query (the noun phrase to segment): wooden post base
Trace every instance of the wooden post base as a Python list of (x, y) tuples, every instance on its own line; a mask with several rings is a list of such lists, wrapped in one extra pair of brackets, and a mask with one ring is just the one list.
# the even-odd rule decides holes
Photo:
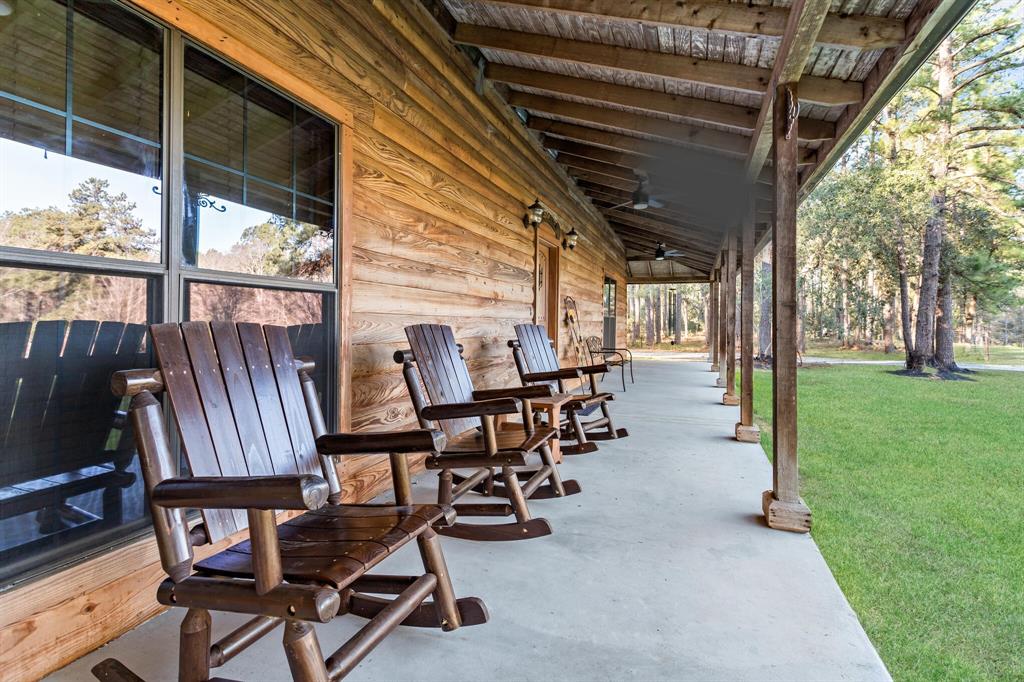
[(716, 363), (712, 363), (710, 368), (709, 371), (714, 372), (719, 372), (719, 365)]
[(773, 490), (765, 490), (762, 496), (762, 510), (770, 528), (802, 533), (808, 533), (811, 529), (811, 511), (801, 499), (796, 502), (784, 502), (776, 499)]
[(723, 405), (731, 406), (735, 406), (740, 404), (740, 397), (733, 393), (727, 393), (723, 394), (722, 401)]
[(739, 442), (760, 443), (760, 432), (759, 428), (756, 424), (750, 425), (745, 425), (741, 423), (737, 423), (735, 426), (735, 437)]
[(715, 386), (719, 388), (725, 388), (725, 383), (722, 378), (723, 377), (720, 377), (716, 378)]

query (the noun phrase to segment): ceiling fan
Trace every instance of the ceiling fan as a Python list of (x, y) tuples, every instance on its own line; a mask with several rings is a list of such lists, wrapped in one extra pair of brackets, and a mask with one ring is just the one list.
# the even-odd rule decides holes
[(683, 255), (681, 251), (674, 249), (666, 249), (665, 244), (662, 242), (657, 245), (655, 252), (655, 260), (660, 261), (665, 260), (666, 257), (671, 258), (678, 257)]
[(650, 196), (649, 185), (649, 178), (646, 171), (634, 171), (638, 181), (636, 189), (633, 192), (630, 200), (614, 206), (610, 210), (628, 206), (629, 207), (636, 210), (643, 210), (649, 208), (661, 208), (665, 205), (656, 198)]

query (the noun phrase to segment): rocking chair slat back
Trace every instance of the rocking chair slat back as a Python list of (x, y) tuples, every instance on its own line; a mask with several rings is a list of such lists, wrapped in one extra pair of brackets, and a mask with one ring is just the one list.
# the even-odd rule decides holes
[(260, 418), (266, 438), (274, 472), (279, 475), (296, 473), (298, 469), (292, 443), (283, 411), (269, 352), (261, 325), (254, 323), (239, 323), (237, 328), (247, 364)]
[(278, 384), (278, 388), (299, 473), (318, 475), (323, 475), (309, 417), (295, 365), (295, 361), (286, 328), (277, 326), (265, 326), (264, 330)]
[[(176, 422), (192, 476), (224, 476), (217, 454), (194, 378), (191, 364), (179, 326), (174, 323), (152, 325), (151, 330), (155, 350), (160, 366), (164, 385), (170, 399)], [(246, 526), (245, 514), (226, 510), (204, 510), (203, 515), (206, 528), (211, 540), (223, 538)]]
[[(151, 326), (154, 345), (191, 472), (196, 476), (249, 476), (297, 473), (322, 474), (321, 468), (286, 328), (253, 324), (187, 322), (179, 326), (173, 323)], [(221, 510), (202, 510), (211, 543), (248, 526), (247, 513)]]
[[(558, 359), (554, 349), (551, 344), (544, 326), (532, 324), (519, 324), (514, 327), (527, 368), (530, 373), (556, 371), (560, 369)], [(557, 391), (557, 382), (546, 382), (555, 386)]]
[[(444, 325), (420, 324), (404, 328), (422, 380), (431, 404), (439, 405), (473, 401), (473, 384), (450, 327)], [(441, 420), (440, 425), (447, 436), (454, 437), (476, 427), (479, 420), (463, 418), (461, 419)]]

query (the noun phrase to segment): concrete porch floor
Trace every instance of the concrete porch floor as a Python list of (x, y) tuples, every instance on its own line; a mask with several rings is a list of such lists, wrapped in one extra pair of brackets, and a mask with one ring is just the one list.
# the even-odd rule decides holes
[[(407, 628), (390, 635), (347, 679), (354, 680), (683, 680), (886, 680), (890, 677), (810, 537), (770, 530), (760, 517), (761, 492), (771, 485), (771, 467), (759, 445), (737, 443), (731, 436), (739, 408), (725, 407), (706, 363), (675, 359), (637, 361), (637, 383), (613, 403), (615, 420), (632, 433), (628, 439), (601, 443), (599, 453), (567, 458), (561, 469), (563, 478), (576, 478), (585, 489), (579, 496), (531, 503), (535, 515), (550, 519), (553, 536), (514, 543), (480, 543), (444, 538), (447, 561), (459, 596), (482, 596), (490, 610), (491, 622), (451, 633)], [(54, 681), (91, 679), (89, 668), (104, 658), (115, 657), (149, 681), (176, 679), (177, 629), (184, 610), (177, 609), (152, 620), (49, 677)], [(278, 630), (213, 674), (241, 680), (288, 680), (288, 671)], [(364, 622), (352, 616), (316, 627), (325, 656)], [(420, 569), (414, 546), (381, 567), (385, 573)], [(418, 500), (433, 501), (434, 477), (428, 474), (420, 478), (414, 490)], [(214, 614), (215, 638), (244, 620), (240, 617)], [(617, 375), (604, 384), (614, 391)]]

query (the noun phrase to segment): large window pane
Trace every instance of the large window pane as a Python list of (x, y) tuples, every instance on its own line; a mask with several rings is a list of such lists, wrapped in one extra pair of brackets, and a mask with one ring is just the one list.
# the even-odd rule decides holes
[(51, 0), (18, 0), (9, 15), (0, 18), (0, 90), (14, 96), (23, 97), (53, 108), (64, 110), (66, 97), (66, 38), (67, 10), (65, 5)]
[(0, 245), (153, 262), (160, 260), (161, 197), (162, 30), (116, 4), (83, 0), (69, 4), (46, 0), (18, 0), (9, 17), (0, 17), (1, 76), (0, 89)]
[(291, 277), (320, 281), (333, 280), (335, 151), (335, 126), (202, 51), (188, 46), (185, 57), (184, 106), (185, 197), (182, 253), (183, 263), (197, 267), (264, 276)]
[(289, 336), (296, 356), (310, 356), (316, 363), (316, 370), (313, 376), (327, 420), (331, 424), (332, 418), (328, 388), (330, 348), (332, 294), (201, 282), (188, 282), (186, 293), (186, 320), (251, 322), (284, 326), (288, 328)]
[(145, 335), (157, 289), (148, 279), (0, 266), (0, 582), (27, 571), (53, 566), (87, 548), (98, 546), (146, 523), (143, 486), (130, 427), (118, 413), (127, 406), (109, 392), (109, 379), (114, 370), (152, 366)]

